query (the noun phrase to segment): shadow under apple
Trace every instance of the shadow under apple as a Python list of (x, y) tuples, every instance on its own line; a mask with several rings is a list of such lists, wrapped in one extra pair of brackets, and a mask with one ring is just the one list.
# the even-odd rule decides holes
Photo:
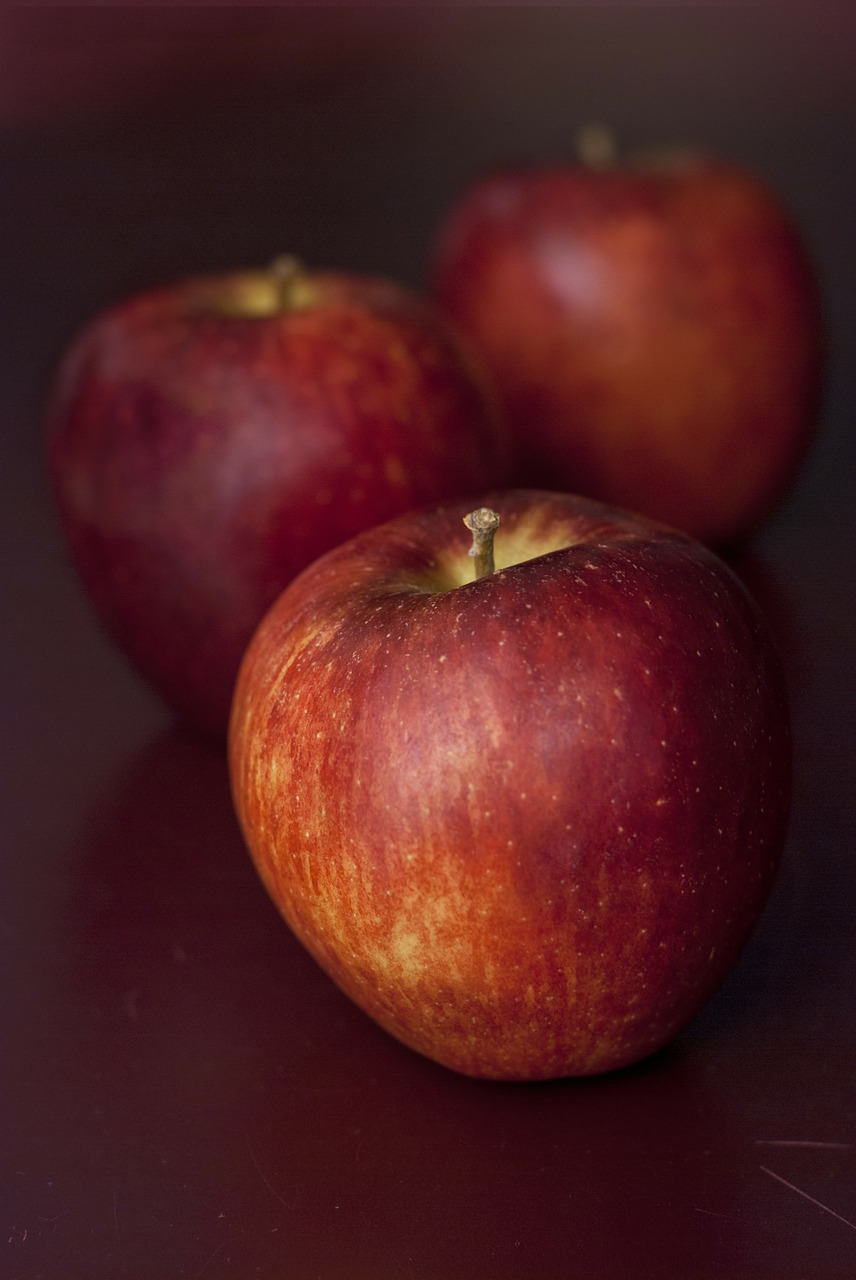
[(734, 1234), (735, 1189), (729, 1171), (743, 1150), (722, 1098), (721, 1076), (688, 1042), (611, 1077), (536, 1085), (492, 1085), (457, 1076), (398, 1045), (345, 999), (299, 946), (268, 901), (245, 850), (232, 811), (224, 756), (216, 749), (176, 730), (135, 759), (97, 806), (75, 846), (78, 890), (68, 906), (58, 1002), (76, 1029), (67, 1096), (56, 1103), (57, 1149), (76, 1144), (76, 1158), (63, 1169), (64, 1202), (79, 1209), (46, 1245), (58, 1257), (85, 1257), (91, 1280), (114, 1275), (120, 1263), (141, 1280), (182, 1272), (229, 1277), (240, 1267), (345, 1280), (391, 1276), (424, 1278), (614, 1276), (706, 1275), (732, 1268), (740, 1246)]

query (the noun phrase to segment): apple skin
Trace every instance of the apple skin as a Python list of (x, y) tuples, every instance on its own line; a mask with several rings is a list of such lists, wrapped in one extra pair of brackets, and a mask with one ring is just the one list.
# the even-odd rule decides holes
[(73, 343), (59, 371), (48, 412), (50, 470), (62, 523), (80, 576), (106, 629), (136, 667), (186, 721), (224, 737), (238, 662), (257, 621), (291, 578), (319, 555), (358, 532), (405, 511), (506, 479), (509, 460), (508, 433), (474, 365), (433, 307), (395, 283), (367, 277), (302, 270), (289, 262), (274, 269), (196, 277), (134, 295), (94, 317)]
[(509, 490), (483, 499), (500, 514), (496, 573), (473, 582), (463, 503), (405, 515), (334, 550), (298, 576), (263, 619), (242, 662), (232, 714), (228, 753), (236, 812), (257, 871), (291, 929), (340, 988), (394, 1037), (445, 1066), (479, 1078), (530, 1080), (599, 1073), (635, 1062), (672, 1040), (725, 978), (763, 907), (781, 854), (788, 819), (791, 765), (787, 704), (780, 664), (763, 618), (737, 578), (715, 554), (681, 533), (571, 495)]
[(717, 159), (665, 152), (646, 161), (600, 166), (567, 163), (497, 171), (474, 182), (451, 210), (438, 233), (432, 268), (434, 297), (483, 357), (499, 389), (522, 452), (515, 483), (575, 491), (647, 514), (723, 550), (745, 540), (784, 498), (795, 478), (817, 427), (824, 347), (818, 292), (806, 251), (776, 196), (751, 174)]

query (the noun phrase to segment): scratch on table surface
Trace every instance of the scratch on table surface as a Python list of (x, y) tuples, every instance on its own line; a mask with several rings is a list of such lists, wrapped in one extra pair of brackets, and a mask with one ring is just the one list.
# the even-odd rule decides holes
[(218, 1244), (210, 1254), (197, 1272), (195, 1273), (194, 1280), (198, 1280), (222, 1250), (230, 1243), (230, 1239), (226, 1238)]
[(51, 1225), (54, 1233), (56, 1232), (57, 1224), (61, 1218), (65, 1217), (68, 1211), (64, 1211), (53, 1216), (38, 1215), (40, 1221), (47, 1223)]
[(126, 1015), (130, 1021), (135, 1022), (138, 1020), (138, 1004), (143, 988), (139, 984), (130, 988), (123, 996), (123, 1004)]
[(796, 1139), (755, 1139), (755, 1145), (781, 1147), (838, 1150), (850, 1150), (853, 1144), (842, 1142), (808, 1140)]
[(120, 1228), (117, 1204), (117, 1187), (114, 1181), (112, 1189), (112, 1200), (113, 1216), (115, 1231), (121, 1263), (121, 1269), (123, 1274), (127, 1274), (127, 1265)]
[(280, 1195), (272, 1185), (262, 1169), (253, 1150), (249, 1137), (245, 1129), (244, 1135), (249, 1153), (254, 1166), (262, 1181), (271, 1194), (285, 1207), (291, 1211), (296, 1208), (296, 1204), (290, 1204)]
[(835, 1211), (766, 1166), (762, 1165), (758, 1167), (766, 1174), (844, 1224), (856, 1232), (856, 1225)]

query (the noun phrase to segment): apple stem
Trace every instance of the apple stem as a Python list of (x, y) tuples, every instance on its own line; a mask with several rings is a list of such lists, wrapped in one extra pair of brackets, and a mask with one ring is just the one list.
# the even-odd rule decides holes
[(576, 137), (576, 151), (580, 161), (588, 169), (607, 169), (616, 163), (617, 149), (614, 136), (609, 127), (601, 123), (592, 122), (580, 127)]
[(495, 571), (494, 552), (494, 536), (500, 522), (500, 517), (498, 513), (489, 508), (479, 508), (463, 517), (465, 525), (472, 533), (472, 545), (467, 553), (475, 560), (475, 578), (478, 580), (491, 575)]
[(295, 283), (304, 270), (304, 265), (300, 259), (292, 255), (283, 254), (277, 257), (270, 264), (269, 271), (273, 279), (280, 310), (286, 310), (290, 306), (292, 289)]

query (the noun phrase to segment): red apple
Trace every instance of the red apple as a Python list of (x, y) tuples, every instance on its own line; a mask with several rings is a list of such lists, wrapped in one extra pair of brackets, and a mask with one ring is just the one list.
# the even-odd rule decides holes
[(744, 540), (784, 497), (800, 466), (816, 425), (821, 369), (821, 326), (816, 287), (805, 250), (777, 198), (755, 177), (716, 159), (666, 153), (633, 163), (559, 164), (498, 172), (476, 181), (453, 209), (439, 234), (433, 270), (435, 298), (483, 356), (498, 385), (523, 453), (517, 482), (573, 490), (644, 513), (721, 547)]
[(508, 463), (507, 437), (470, 362), (432, 308), (397, 284), (369, 278), (306, 271), (285, 259), (270, 269), (191, 279), (133, 297), (99, 315), (84, 329), (64, 362), (49, 412), (51, 470), (62, 520), (81, 578), (109, 632), (142, 673), (185, 718), (224, 735), (234, 681), (243, 648), (266, 608), (299, 570), (340, 541), (409, 509), (503, 480)]
[(474, 580), (462, 503), (407, 515), (349, 541), (308, 568), (281, 596), (258, 628), (241, 666), (230, 727), (230, 766), (236, 810), (259, 873), (288, 924), (334, 981), (390, 1033), (440, 1063), (473, 1076), (525, 1080), (600, 1072), (634, 1062), (672, 1039), (724, 979), (761, 910), (783, 845), (789, 802), (790, 749), (785, 695), (778, 662), (761, 615), (737, 579), (715, 554), (682, 534), (576, 496), (516, 491), (489, 495), (487, 505), (500, 514), (495, 571)]

